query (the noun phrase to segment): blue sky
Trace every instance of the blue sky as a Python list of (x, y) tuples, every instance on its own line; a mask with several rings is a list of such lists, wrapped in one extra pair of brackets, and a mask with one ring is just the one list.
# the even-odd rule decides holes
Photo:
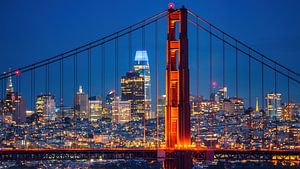
[[(0, 71), (5, 71), (10, 67), (17, 68), (50, 57), (81, 45), (85, 43), (96, 39), (130, 25), (156, 13), (166, 9), (169, 1), (161, 0), (108, 0), (104, 1), (62, 0), (43, 1), (35, 0), (22, 1), (12, 0), (2, 0), (0, 3), (0, 56), (1, 60), (0, 65)], [(173, 1), (176, 7), (185, 6), (207, 20), (234, 36), (270, 57), (300, 73), (300, 59), (300, 1), (294, 0), (287, 1), (277, 0), (226, 0), (177, 0)], [(164, 38), (160, 43), (165, 45)], [(166, 28), (161, 27), (161, 32)], [(202, 90), (206, 90), (207, 86)]]

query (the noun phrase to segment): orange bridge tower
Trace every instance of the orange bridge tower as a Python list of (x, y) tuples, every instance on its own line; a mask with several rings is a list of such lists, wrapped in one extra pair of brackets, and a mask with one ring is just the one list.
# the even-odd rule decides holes
[[(187, 9), (183, 7), (179, 10), (172, 9), (171, 7), (168, 11), (168, 32), (167, 43), (166, 76), (166, 100), (165, 123), (165, 140), (167, 148), (172, 148), (176, 145), (180, 147), (185, 147), (191, 144), (190, 127), (190, 115), (189, 92), (189, 79), (188, 56), (188, 49), (187, 26)], [(175, 28), (179, 25), (179, 29)]]

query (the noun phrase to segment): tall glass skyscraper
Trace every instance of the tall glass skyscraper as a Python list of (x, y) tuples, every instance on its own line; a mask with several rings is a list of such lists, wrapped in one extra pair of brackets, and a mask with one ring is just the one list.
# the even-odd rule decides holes
[(266, 109), (267, 111), (267, 115), (271, 117), (272, 118), (280, 118), (282, 114), (281, 95), (280, 93), (267, 93), (266, 99), (267, 105)]
[(148, 56), (147, 51), (143, 50), (139, 50), (141, 51), (136, 51), (136, 53), (134, 61), (134, 71), (138, 72), (143, 79), (144, 83), (144, 94), (145, 110), (145, 114), (147, 119), (155, 117), (153, 116), (151, 109), (151, 85), (150, 70)]

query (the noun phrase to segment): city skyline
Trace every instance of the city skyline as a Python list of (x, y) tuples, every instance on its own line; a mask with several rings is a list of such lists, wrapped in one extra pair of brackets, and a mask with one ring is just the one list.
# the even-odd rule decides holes
[[(261, 2), (259, 6), (247, 1), (232, 4), (215, 0), (206, 3), (188, 2), (182, 6), (180, 0), (174, 3), (170, 2), (158, 13), (154, 12), (162, 2), (138, 2), (134, 4), (121, 2), (90, 2), (84, 3), (76, 1), (63, 11), (67, 2), (61, 2), (58, 6), (56, 1), (19, 6), (12, 2), (3, 3), (6, 8), (0, 7), (0, 20), (3, 16), (6, 24), (0, 34), (7, 43), (0, 40), (3, 55), (11, 54), (23, 56), (18, 60), (14, 60), (14, 66), (9, 66), (13, 57), (5, 56), (0, 63), (0, 67), (7, 67), (0, 76), (0, 167), (87, 168), (117, 165), (122, 168), (131, 163), (142, 168), (184, 169), (220, 167), (233, 168), (249, 165), (255, 168), (257, 164), (264, 168), (283, 166), (300, 166), (300, 76), (297, 56), (300, 52), (298, 46), (300, 24), (289, 20), (300, 16), (295, 6), (300, 2)], [(30, 53), (41, 53), (53, 55), (44, 59), (41, 54), (37, 62)], [(101, 32), (108, 30), (115, 33), (95, 36), (95, 29)], [(19, 42), (12, 49), (10, 45), (16, 38)], [(59, 50), (73, 44), (72, 50)], [(41, 39), (47, 43), (36, 43), (36, 37)], [(87, 37), (87, 43), (76, 44)], [(13, 5), (18, 12), (9, 11)], [(119, 20), (123, 28), (115, 25)], [(85, 34), (70, 35), (79, 31)], [(4, 16), (10, 16), (11, 20), (7, 20)], [(268, 41), (258, 38), (267, 37)], [(99, 11), (97, 5), (102, 5)], [(272, 12), (266, 14), (266, 9)], [(149, 17), (142, 16), (150, 13)], [(64, 31), (61, 35), (58, 30)], [(283, 10), (284, 14), (277, 12)], [(125, 23), (131, 26), (125, 27)]]
[[(213, 23), (219, 23), (225, 25), (237, 25), (242, 26), (242, 24), (236, 24), (242, 22), (248, 18), (246, 6), (252, 7), (258, 11), (256, 15), (262, 15), (266, 17), (269, 15), (280, 15), (273, 12), (279, 7), (284, 9), (288, 7), (292, 8), (292, 10), (288, 10), (279, 17), (275, 18), (281, 18), (286, 24), (271, 28), (274, 31), (259, 31), (255, 33), (255, 36), (249, 36), (250, 32), (255, 30), (242, 27), (239, 29), (229, 26), (228, 28), (222, 27), (225, 30), (232, 30), (232, 32), (239, 32), (239, 35), (244, 36), (241, 41), (249, 42), (250, 46), (261, 49), (266, 52), (266, 55), (273, 58), (278, 61), (279, 60), (285, 64), (282, 65), (290, 65), (295, 72), (299, 72), (298, 67), (295, 63), (297, 63), (297, 52), (295, 49), (300, 48), (293, 46), (299, 43), (292, 43), (293, 44), (287, 47), (282, 44), (288, 44), (289, 40), (290, 34), (294, 34), (298, 38), (297, 31), (292, 31), (297, 28), (298, 24), (289, 27), (287, 26), (293, 23), (289, 20), (297, 20), (298, 15), (289, 15), (294, 11), (297, 5), (292, 4), (298, 2), (290, 2), (290, 4), (282, 5), (279, 2), (273, 3), (273, 6), (269, 6), (270, 14), (261, 14), (261, 8), (271, 2), (260, 2), (261, 7), (253, 5), (253, 2), (237, 2), (240, 6), (240, 10), (242, 9), (246, 11), (240, 13), (241, 16), (237, 17), (236, 22), (232, 23), (233, 21), (227, 18), (229, 16), (235, 16), (227, 10), (231, 9), (225, 7), (230, 5), (221, 1), (221, 4), (212, 2), (203, 3), (202, 7), (199, 3), (191, 2), (187, 2), (186, 6), (197, 12), (203, 12), (197, 10), (203, 9), (204, 15), (207, 14), (206, 18), (210, 21), (217, 20)], [(44, 46), (39, 46), (38, 49), (44, 49), (37, 52), (39, 53), (34, 52), (37, 50), (31, 50), (33, 46), (28, 47), (26, 51), (22, 50), (22, 54), (11, 54), (16, 52), (16, 50), (7, 50), (12, 48), (13, 43), (6, 43), (2, 45), (3, 49), (3, 56), (7, 56), (9, 54), (10, 57), (4, 57), (6, 66), (1, 66), (1, 71), (3, 72), (7, 71), (10, 66), (16, 69), (26, 64), (31, 64), (41, 59), (60, 53), (59, 51), (44, 48), (48, 46), (54, 47), (54, 43), (49, 42), (49, 44), (44, 42)], [(200, 48), (206, 50), (201, 50), (200, 71), (201, 72), (200, 77), (200, 91), (202, 95), (209, 96), (209, 86), (207, 73), (202, 73), (208, 71), (207, 64), (208, 66), (208, 44), (201, 44), (202, 41), (206, 41), (207, 38), (200, 33), (200, 36), (205, 39), (200, 38)], [(149, 52), (149, 59), (152, 78), (155, 74), (155, 53), (153, 49), (153, 44), (154, 40), (152, 37), (146, 36), (145, 46)], [(60, 49), (64, 51), (71, 48), (77, 44), (77, 46), (94, 39), (99, 36), (99, 32), (104, 35), (111, 32), (108, 25), (108, 28), (104, 27), (100, 27), (102, 31), (94, 31), (93, 29), (94, 36), (91, 35), (89, 39), (83, 40), (73, 40), (76, 44), (68, 46), (63, 44), (60, 46), (66, 46)], [(141, 41), (142, 35), (140, 32), (133, 34), (132, 51), (140, 50), (144, 47)], [(271, 39), (267, 36), (270, 32), (270, 36), (276, 33), (277, 30), (279, 37), (284, 43), (280, 43), (283, 49), (277, 46), (272, 46), (273, 43), (278, 44), (275, 39), (269, 44), (260, 39)], [(163, 79), (164, 74), (160, 74), (166, 68), (163, 66), (164, 60), (164, 54), (165, 50), (161, 47), (159, 47), (158, 54), (160, 60), (162, 61), (157, 64), (159, 65), (159, 78)], [(127, 51), (126, 54), (119, 54), (120, 62), (125, 64), (119, 67), (119, 75), (121, 75), (128, 71), (127, 56)], [(155, 6), (155, 8), (151, 8), (143, 12), (147, 15), (148, 11), (156, 11), (157, 7), (156, 3), (144, 2), (146, 3), (136, 2), (136, 4), (141, 4), (137, 11), (142, 10), (146, 5)], [(221, 11), (217, 10), (218, 12), (222, 12), (227, 15), (212, 14), (206, 10), (213, 9), (212, 4), (224, 5)], [(213, 80), (217, 82), (218, 87), (222, 87), (222, 81), (220, 71), (213, 69)], [(213, 55), (214, 61), (214, 66), (220, 68), (220, 53), (219, 49), (215, 48), (212, 50), (215, 51)], [(31, 30), (24, 29), (22, 30), (23, 23), (13, 23), (9, 21), (6, 23), (12, 27), (20, 29), (20, 33), (24, 31), (23, 36), (28, 36), (26, 32)], [(164, 46), (166, 35), (162, 33), (165, 31), (163, 26), (159, 26), (159, 30), (158, 34), (160, 38), (158, 46)], [(230, 89), (234, 89), (234, 77), (230, 74), (231, 70), (228, 70), (226, 75), (227, 77), (227, 85)], [(260, 97), (259, 85), (253, 84), (253, 92), (252, 103), (255, 103), (256, 97)], [(196, 50), (191, 44), (190, 49), (190, 60), (192, 60), (190, 67), (195, 69), (194, 59), (195, 59)], [(95, 79), (92, 83), (92, 89), (95, 95), (99, 95), (101, 88), (100, 84), (95, 83)], [(285, 93), (287, 81), (278, 80), (278, 85), (281, 93)], [(112, 43), (106, 50), (108, 52), (107, 57), (113, 57), (114, 53), (113, 48), (114, 48)], [(263, 17), (256, 17), (262, 29), (268, 26), (263, 22), (265, 18)], [(42, 4), (37, 3), (36, 6), (24, 6), (23, 10), (25, 11), (31, 8), (38, 10), (43, 9), (43, 6), (39, 9), (35, 8)], [(8, 10), (6, 14), (10, 14), (16, 17), (21, 21), (26, 20), (17, 13), (12, 14)], [(245, 98), (246, 93), (246, 89), (245, 85), (241, 85), (240, 92)], [(8, 27), (4, 30), (8, 33), (3, 34), (4, 37), (9, 34), (13, 37), (16, 35), (9, 33), (14, 29), (7, 29), (11, 27)], [(31, 38), (27, 38), (28, 44), (30, 44), (32, 38), (32, 45), (33, 45), (38, 38), (34, 36)], [(93, 71), (92, 75), (93, 79), (99, 77), (99, 70)], [(107, 76), (114, 76), (113, 70), (106, 69)], [(58, 96), (58, 86), (55, 84), (49, 86), (57, 89), (52, 89)], [(120, 3), (114, 6), (117, 8), (127, 7), (127, 4)], [(291, 97), (300, 100), (300, 95), (292, 92)], [(87, 78), (79, 78), (79, 83), (83, 83), (87, 84)], [(266, 81), (268, 82), (273, 81), (272, 77), (274, 73), (270, 73), (265, 76), (271, 78)], [(112, 84), (115, 82), (107, 82), (111, 89), (105, 89), (106, 91), (115, 89)], [(127, 50), (126, 46), (120, 44), (119, 49), (120, 51)], [(91, 52), (94, 59), (100, 53), (100, 51)], [(273, 87), (273, 84), (268, 84), (266, 90), (270, 92)], [(191, 90), (195, 93), (195, 82), (191, 82)], [(56, 22), (50, 16), (45, 19), (51, 23)], [(175, 2), (176, 7), (180, 7), (183, 3), (180, 1)], [(151, 28), (146, 28), (146, 32), (151, 34), (154, 30)], [(289, 58), (294, 61), (287, 64), (284, 58)], [(194, 31), (189, 31), (190, 37), (195, 36), (196, 32)], [(240, 72), (245, 74), (248, 70), (240, 68)], [(258, 78), (253, 78), (253, 82), (259, 80), (259, 74), (254, 76)], [(72, 11), (70, 12), (76, 17), (82, 17), (75, 14), (77, 12)], [(227, 56), (234, 55), (234, 52), (228, 51)], [(233, 65), (228, 64), (234, 60), (232, 60), (226, 63), (227, 68)], [(159, 86), (164, 86), (163, 80), (159, 81)], [(132, 52), (130, 57), (132, 61), (134, 58), (134, 52)], [(160, 87), (159, 92), (160, 95), (165, 92)], [(243, 76), (239, 75), (240, 81), (244, 82)], [(272, 21), (272, 25), (278, 24), (279, 21)], [(19, 61), (17, 62), (10, 61), (11, 57)], [(290, 28), (291, 30), (283, 32), (280, 30)], [(156, 2), (161, 5), (165, 7), (166, 3)], [(222, 17), (217, 19), (212, 18), (214, 15)], [(51, 73), (50, 71), (50, 80), (55, 79)], [(234, 90), (227, 91), (232, 95), (234, 95)], [(73, 3), (74, 7), (78, 6), (81, 3)], [(73, 85), (68, 79), (64, 82)], [(66, 95), (71, 97), (71, 92), (67, 92)], [(113, 4), (106, 2), (104, 4), (109, 6)], [(195, 42), (195, 38), (190, 38), (191, 42)], [(43, 76), (43, 73), (37, 73), (37, 76)], [(152, 79), (152, 86), (156, 86), (153, 83), (156, 79)], [(95, 24), (97, 23), (89, 21), (88, 24)], [(7, 7), (11, 7), (12, 4), (7, 3)], [(98, 18), (102, 18), (101, 14), (97, 14)], [(76, 29), (71, 29), (75, 32), (81, 31)], [(50, 69), (56, 69), (57, 66), (50, 67)], [(26, 98), (30, 94), (23, 93)], [(81, 70), (86, 69), (86, 66), (82, 66)], [(61, 31), (65, 29), (64, 27), (59, 27)], [(259, 44), (267, 45), (267, 47), (265, 48)], [(86, 10), (90, 6), (88, 5), (83, 9)], [(253, 20), (248, 20), (250, 25)], [(47, 36), (46, 35), (45, 39), (52, 38)], [(126, 37), (123, 42), (127, 43)], [(132, 63), (131, 61), (131, 70), (133, 70)], [(124, 22), (119, 19), (120, 24)], [(93, 60), (100, 63), (98, 59)], [(155, 88), (151, 94), (154, 95)], [(288, 52), (283, 51), (291, 51), (292, 55)], [(45, 9), (45, 13), (50, 12)], [(230, 8), (236, 9), (236, 6)], [(138, 16), (133, 15), (134, 17), (139, 18)], [(296, 18), (294, 19), (285, 19), (287, 18)], [(122, 57), (121, 55), (126, 55), (126, 57)], [(40, 70), (37, 72), (41, 72), (45, 70)], [(80, 76), (84, 74), (79, 72)], [(62, 12), (59, 7), (58, 11)], [(29, 12), (27, 15), (32, 16)], [(56, 5), (54, 1), (52, 5)], [(61, 20), (57, 20), (57, 22), (61, 22)], [(22, 49), (25, 47), (21, 47), (18, 49)], [(240, 58), (244, 58), (241, 54)], [(283, 98), (283, 100), (287, 100), (287, 98)], [(195, 77), (195, 74), (190, 75)], [(39, 88), (38, 83), (36, 88)], [(39, 91), (42, 91), (41, 86)], [(244, 32), (248, 30), (249, 33)], [(204, 8), (205, 5), (208, 8)], [(84, 28), (82, 31), (86, 31)], [(111, 60), (109, 61), (113, 62), (115, 61)], [(286, 92), (284, 96), (287, 96)], [(28, 102), (32, 102), (29, 99)], [(92, 10), (91, 12), (96, 12)], [(33, 17), (35, 19), (39, 19), (37, 18)], [(2, 10), (6, 11), (7, 9)], [(116, 30), (115, 26), (114, 30)], [(240, 32), (240, 30), (244, 31)], [(24, 57), (17, 57), (22, 56)]]

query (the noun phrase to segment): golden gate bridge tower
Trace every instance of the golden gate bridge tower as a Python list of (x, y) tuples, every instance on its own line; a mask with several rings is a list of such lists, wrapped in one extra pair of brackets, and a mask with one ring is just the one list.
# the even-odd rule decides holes
[[(167, 148), (188, 148), (191, 144), (190, 117), (189, 90), (189, 79), (188, 56), (188, 49), (187, 26), (187, 9), (183, 7), (179, 10), (173, 10), (174, 5), (169, 3), (168, 18), (168, 29), (166, 59), (166, 100), (165, 123), (165, 143)], [(170, 161), (166, 160), (164, 164), (166, 169), (171, 169), (192, 168), (191, 152), (185, 151), (177, 151), (176, 161)], [(179, 32), (177, 32), (176, 23), (178, 23), (179, 27)], [(175, 38), (179, 35), (179, 39)]]
[[(177, 147), (187, 147), (191, 144), (190, 131), (190, 116), (189, 93), (189, 79), (188, 56), (188, 49), (187, 26), (187, 11), (184, 7), (176, 11), (172, 8), (169, 9), (168, 22), (167, 54), (166, 75), (166, 98), (165, 131), (165, 135), (166, 147), (170, 148)], [(176, 23), (179, 23), (179, 39), (176, 39)]]

